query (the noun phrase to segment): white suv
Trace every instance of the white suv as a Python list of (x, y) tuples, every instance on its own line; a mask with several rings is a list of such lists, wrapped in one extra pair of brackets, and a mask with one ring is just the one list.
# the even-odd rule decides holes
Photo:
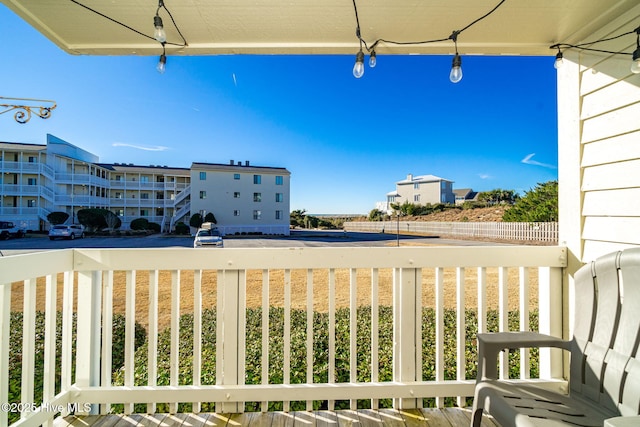
[(68, 239), (74, 240), (76, 238), (84, 238), (85, 236), (83, 225), (75, 224), (69, 225), (54, 225), (49, 231), (49, 237), (51, 241), (57, 238)]

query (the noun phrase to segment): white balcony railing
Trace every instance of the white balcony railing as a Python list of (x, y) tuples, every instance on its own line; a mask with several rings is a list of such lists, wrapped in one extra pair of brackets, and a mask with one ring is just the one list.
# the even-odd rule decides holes
[[(254, 408), (264, 411), (275, 401), (287, 412), (293, 402), (301, 402), (309, 410), (321, 400), (330, 411), (342, 400), (353, 409), (362, 401), (375, 408), (389, 398), (397, 408), (421, 407), (424, 398), (433, 398), (437, 407), (453, 396), (462, 407), (473, 393), (474, 377), (468, 370), (475, 332), (492, 329), (509, 330), (509, 315), (520, 315), (519, 328), (526, 331), (531, 317), (538, 317), (538, 330), (559, 337), (563, 332), (563, 268), (567, 263), (566, 247), (479, 246), (471, 247), (192, 249), (70, 249), (0, 257), (0, 403), (21, 402), (26, 409), (34, 402), (42, 406), (14, 421), (15, 414), (0, 411), (0, 425), (33, 426), (49, 423), (60, 407), (65, 415), (70, 403), (76, 412), (104, 413), (117, 409), (131, 414), (136, 403), (146, 404), (144, 411), (154, 413), (164, 404), (169, 412), (179, 411), (181, 402), (191, 402), (188, 411), (198, 412), (212, 401), (217, 412), (243, 412), (246, 402), (255, 402)], [(564, 384), (562, 354), (540, 351), (538, 383), (557, 388)], [(113, 366), (115, 313), (124, 315), (124, 366)], [(147, 334), (146, 350), (135, 350), (135, 321), (144, 324)], [(522, 351), (520, 378), (530, 378), (529, 352)], [(22, 327), (11, 331), (12, 311), (22, 312)], [(34, 377), (37, 348), (43, 348), (43, 364)], [(18, 346), (19, 359), (10, 359), (10, 342)], [(20, 368), (19, 378), (9, 378), (9, 367)], [(113, 371), (121, 373), (122, 385), (114, 385)], [(383, 323), (383, 313), (392, 312), (392, 323)], [(507, 376), (508, 361), (502, 359), (501, 374)], [(36, 318), (43, 319), (44, 327), (36, 329)], [(314, 322), (321, 316), (327, 322), (320, 327)], [(215, 321), (204, 314), (213, 308)], [(20, 383), (20, 397), (11, 394)], [(495, 312), (498, 323), (488, 324)], [(280, 378), (269, 377), (271, 367)], [(36, 336), (44, 336), (42, 343), (36, 345)], [(469, 320), (475, 312), (477, 327)], [(273, 348), (283, 349), (276, 358)], [(158, 339), (169, 334), (168, 342)], [(277, 310), (281, 317), (271, 318)]]

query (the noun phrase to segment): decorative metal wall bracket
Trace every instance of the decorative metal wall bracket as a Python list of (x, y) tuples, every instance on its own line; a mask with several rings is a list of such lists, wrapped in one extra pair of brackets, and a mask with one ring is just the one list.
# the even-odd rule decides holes
[[(57, 106), (56, 102), (51, 100), (45, 100), (22, 98), (14, 98), (0, 97), (0, 115), (6, 113), (14, 111), (14, 119), (19, 123), (23, 124), (28, 122), (34, 114), (43, 119), (46, 119), (50, 117), (52, 112)], [(52, 104), (49, 106), (36, 104), (45, 103)], [(5, 101), (10, 101), (6, 103)]]

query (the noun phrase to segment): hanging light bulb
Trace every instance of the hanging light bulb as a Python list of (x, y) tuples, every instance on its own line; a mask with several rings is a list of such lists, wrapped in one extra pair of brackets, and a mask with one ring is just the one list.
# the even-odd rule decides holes
[(563, 64), (563, 55), (561, 51), (559, 50), (556, 56), (556, 58), (554, 64), (554, 68), (557, 69), (561, 68)]
[(166, 67), (166, 55), (163, 53), (160, 57), (156, 67), (157, 71), (161, 74), (164, 74)]
[(449, 78), (452, 83), (456, 83), (460, 82), (463, 76), (461, 65), (461, 58), (460, 56), (457, 52), (454, 57), (452, 62), (452, 66)]
[(377, 63), (376, 53), (375, 50), (372, 50), (370, 54), (369, 62), (369, 66), (374, 69)]
[(361, 50), (357, 53), (356, 60), (356, 61), (353, 68), (353, 74), (355, 78), (361, 78), (364, 74), (364, 54), (362, 50)]
[(634, 52), (632, 58), (631, 72), (635, 74), (640, 74), (640, 45)]
[(157, 41), (161, 43), (165, 43), (166, 41), (166, 33), (163, 27), (163, 23), (161, 18), (160, 16), (156, 14), (154, 18), (154, 26), (155, 28), (154, 33), (154, 37)]

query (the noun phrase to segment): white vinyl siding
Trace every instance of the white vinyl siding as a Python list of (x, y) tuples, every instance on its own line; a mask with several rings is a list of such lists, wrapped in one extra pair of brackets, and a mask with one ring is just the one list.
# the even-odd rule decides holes
[[(569, 242), (569, 247), (583, 263), (606, 253), (626, 247), (640, 245), (640, 74), (630, 73), (631, 57), (627, 56), (583, 53), (570, 55), (568, 68), (558, 70), (559, 111), (559, 126), (560, 238)], [(602, 35), (615, 34), (628, 31), (629, 23), (640, 17), (640, 7), (636, 7), (629, 16), (613, 22), (601, 31)], [(632, 51), (627, 37), (607, 42), (606, 49), (613, 51)], [(600, 37), (601, 33), (589, 35), (589, 39)]]

